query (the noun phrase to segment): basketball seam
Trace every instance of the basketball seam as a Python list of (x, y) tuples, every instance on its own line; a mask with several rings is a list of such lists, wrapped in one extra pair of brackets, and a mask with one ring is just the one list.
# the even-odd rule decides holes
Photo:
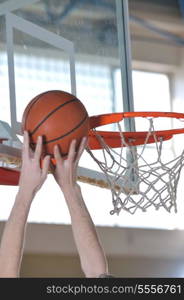
[[(27, 119), (31, 109), (34, 104), (41, 98), (46, 94), (51, 93), (58, 92), (58, 90), (52, 90), (54, 91), (49, 91), (43, 92), (43, 93), (38, 95), (31, 101), (32, 103), (29, 108), (26, 115), (26, 119)], [(26, 109), (25, 110), (26, 112)]]
[(24, 112), (25, 116), (24, 115), (22, 116), (26, 118), (25, 119), (24, 124), (25, 122), (24, 128), (26, 125), (26, 119), (27, 119), (31, 109), (34, 104), (44, 95), (48, 93), (48, 91), (47, 91), (43, 93), (39, 95), (38, 95), (32, 100), (30, 104), (31, 104), (30, 107), (28, 103), (29, 108), (27, 111), (27, 107)]
[[(77, 124), (78, 125), (74, 127), (74, 128), (63, 135), (56, 138), (48, 141), (44, 141), (43, 143), (44, 145), (50, 143), (54, 142), (65, 137), (74, 131), (82, 125), (82, 122), (83, 124), (86, 119), (87, 119), (88, 115), (89, 114), (86, 114), (82, 121), (81, 121)], [(34, 145), (37, 143), (31, 143)]]
[(33, 130), (30, 134), (31, 135), (33, 135), (44, 122), (53, 114), (58, 110), (64, 106), (71, 103), (75, 101), (79, 101), (79, 100), (75, 98), (73, 99), (72, 99), (60, 105), (53, 110), (39, 123)]

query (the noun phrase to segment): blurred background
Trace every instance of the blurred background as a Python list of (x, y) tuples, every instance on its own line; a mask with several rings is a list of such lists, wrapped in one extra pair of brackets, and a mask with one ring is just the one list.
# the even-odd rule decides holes
[[(19, 5), (19, 1), (0, 1), (0, 40), (1, 44), (0, 55), (0, 90), (1, 100), (0, 119), (11, 124), (9, 80), (7, 52), (7, 39), (9, 35), (6, 25), (5, 12), (10, 11), (16, 18), (12, 19), (13, 28), (12, 47), (14, 60), (16, 111), (17, 120), (21, 122), (22, 113), (30, 100), (38, 94), (46, 90), (60, 89), (70, 92), (76, 90), (76, 95), (84, 104), (90, 116), (98, 114), (123, 111), (122, 83), (125, 79), (121, 71), (122, 63), (120, 51), (123, 41), (121, 34), (118, 30), (120, 21), (120, 17), (116, 8), (121, 4), (121, 0), (52, 0), (30, 1)], [(112, 207), (111, 192), (107, 190), (81, 183), (84, 198), (96, 227), (108, 258), (110, 271), (115, 277), (184, 277), (184, 230), (183, 177), (181, 173), (177, 195), (178, 212), (155, 211), (151, 209), (145, 213), (138, 213), (131, 215), (122, 211), (119, 216), (108, 214)], [(184, 112), (184, 1), (170, 0), (129, 0), (129, 24), (131, 53), (132, 79), (135, 111), (167, 111)], [(80, 267), (78, 255), (73, 240), (69, 214), (63, 196), (50, 174), (46, 183), (35, 199), (30, 211), (25, 250), (21, 273), (21, 277), (83, 277)], [(0, 186), (0, 235), (8, 217), (16, 195), (18, 187), (6, 186)], [(36, 25), (63, 38), (60, 48), (51, 42), (47, 43), (41, 39), (32, 24)], [(167, 144), (163, 150), (166, 156), (172, 158), (182, 151), (183, 143), (180, 136)], [(94, 168), (89, 155), (84, 154), (79, 165)], [(31, 34), (27, 34), (22, 20), (28, 22), (26, 26), (32, 30)], [(107, 130), (114, 130), (113, 124)], [(172, 127), (174, 123), (170, 122), (167, 126)]]

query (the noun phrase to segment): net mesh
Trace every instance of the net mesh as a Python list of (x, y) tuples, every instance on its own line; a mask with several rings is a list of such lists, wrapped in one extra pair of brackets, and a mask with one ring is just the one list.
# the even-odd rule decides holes
[[(109, 213), (114, 214), (114, 213), (119, 214), (121, 210), (123, 210), (133, 214), (138, 210), (144, 212), (150, 207), (153, 207), (157, 210), (163, 207), (170, 213), (173, 208), (176, 213), (177, 211), (176, 198), (178, 182), (179, 180), (181, 171), (184, 164), (184, 150), (181, 154), (169, 159), (163, 150), (163, 146), (164, 142), (162, 137), (157, 137), (154, 125), (154, 118), (148, 118), (149, 125), (149, 129), (143, 145), (139, 146), (132, 146), (130, 138), (127, 143), (127, 141), (122, 130), (120, 123), (117, 123), (121, 139), (122, 147), (114, 149), (108, 146), (104, 139), (98, 133), (95, 129), (93, 130), (96, 137), (100, 143), (102, 148), (102, 155), (100, 159), (95, 155), (95, 151), (91, 151), (88, 147), (87, 151), (97, 164), (105, 175), (112, 195), (113, 210)], [(154, 143), (150, 145), (148, 141), (151, 135), (154, 139)]]

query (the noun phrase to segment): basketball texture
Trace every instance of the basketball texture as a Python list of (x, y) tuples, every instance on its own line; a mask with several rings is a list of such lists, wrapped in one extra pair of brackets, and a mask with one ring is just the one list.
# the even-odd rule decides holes
[(60, 149), (60, 152), (63, 157), (67, 157), (68, 152), (70, 144), (73, 139), (76, 139), (76, 147), (77, 149), (83, 136), (88, 136), (89, 126), (89, 119), (88, 114), (82, 102), (73, 95), (69, 93), (63, 91), (55, 90), (50, 91), (37, 95), (33, 100), (29, 102), (23, 114), (22, 121), (22, 131), (27, 130), (30, 135), (30, 147), (34, 150), (36, 145), (37, 139), (39, 135), (43, 136), (43, 155), (49, 155), (53, 156), (54, 145), (58, 145)]

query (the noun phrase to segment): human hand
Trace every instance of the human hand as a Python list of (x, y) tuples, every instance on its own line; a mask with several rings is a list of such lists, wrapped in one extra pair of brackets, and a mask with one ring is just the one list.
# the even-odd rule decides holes
[(56, 181), (61, 188), (63, 192), (67, 191), (67, 190), (75, 187), (76, 186), (77, 176), (77, 169), (80, 158), (86, 146), (87, 142), (87, 137), (84, 137), (81, 142), (78, 150), (76, 153), (76, 140), (73, 140), (70, 145), (69, 151), (67, 159), (63, 159), (59, 151), (59, 147), (56, 145), (54, 148), (54, 156), (56, 161), (56, 165), (54, 169), (52, 164), (52, 172)]
[(42, 150), (42, 136), (38, 137), (36, 148), (34, 154), (32, 151), (29, 146), (29, 135), (27, 131), (25, 131), (24, 134), (24, 140), (22, 154), (22, 165), (20, 177), (19, 182), (19, 191), (24, 191), (27, 193), (32, 193), (34, 194), (39, 190), (46, 179), (49, 167), (50, 161), (50, 156), (46, 156), (43, 160), (43, 165), (42, 169), (40, 166), (40, 162)]

